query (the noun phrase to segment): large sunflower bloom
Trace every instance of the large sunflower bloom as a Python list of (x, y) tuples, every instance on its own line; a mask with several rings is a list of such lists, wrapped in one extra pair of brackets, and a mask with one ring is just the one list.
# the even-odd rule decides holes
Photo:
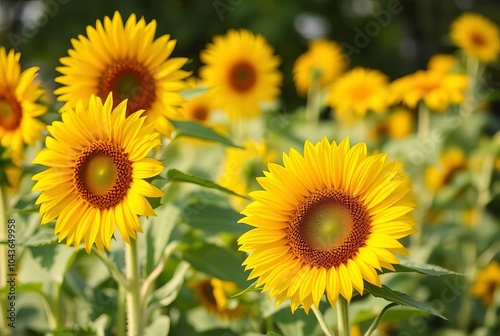
[(332, 108), (336, 116), (342, 121), (351, 122), (363, 117), (370, 111), (377, 113), (381, 113), (385, 112), (389, 104), (389, 92), (388, 79), (384, 74), (377, 70), (373, 70), (357, 67), (340, 77), (332, 86), (327, 101)]
[(419, 70), (419, 71), (396, 80), (391, 85), (394, 100), (402, 100), (409, 108), (415, 108), (420, 101), (423, 101), (427, 107), (434, 111), (441, 112), (445, 111), (451, 104), (459, 104), (463, 102), (464, 96), (464, 91), (467, 86), (467, 79), (465, 75), (461, 74), (447, 73), (443, 73), (439, 71), (431, 70)]
[(36, 118), (46, 112), (46, 107), (35, 102), (43, 95), (43, 90), (39, 88), (39, 82), (35, 81), (38, 69), (37, 67), (32, 67), (22, 72), (19, 61), (21, 55), (11, 50), (7, 53), (5, 47), (0, 47), (0, 133), (1, 145), (12, 150), (12, 158), (17, 164), (23, 158), (23, 144), (32, 145), (37, 139), (41, 138), (41, 132), (46, 126)]
[(270, 290), (269, 298), (276, 297), (276, 305), (291, 297), (292, 313), (301, 303), (307, 313), (313, 303), (318, 306), (325, 291), (331, 306), (335, 304), (340, 294), (349, 301), (355, 288), (362, 295), (365, 281), (381, 287), (378, 271), (384, 268), (393, 270), (393, 264), (400, 263), (393, 253), (407, 253), (405, 248), (397, 240), (415, 232), (415, 222), (411, 214), (415, 204), (411, 197), (409, 180), (396, 168), (396, 164), (387, 162), (385, 154), (367, 156), (366, 144), (362, 143), (351, 148), (347, 138), (338, 145), (325, 139), (315, 144), (305, 142), (304, 157), (292, 149), (288, 155), (283, 155), (284, 166), (269, 163), (269, 172), (257, 180), (265, 190), (257, 191), (250, 194), (254, 200), (242, 213), (246, 216), (240, 221), (256, 227), (239, 237), (240, 250), (250, 253), (244, 263), (247, 269), (253, 269), (248, 279), (259, 277), (257, 287), (263, 286), (263, 291)]
[(143, 232), (137, 215), (154, 216), (155, 214), (145, 197), (159, 197), (163, 195), (161, 191), (143, 180), (161, 173), (163, 167), (159, 161), (146, 157), (150, 150), (161, 143), (153, 124), (145, 125), (145, 117), (140, 117), (142, 110), (132, 114), (126, 118), (127, 102), (123, 102), (113, 109), (113, 99), (111, 93), (104, 103), (97, 97), (92, 95), (88, 103), (78, 102), (75, 110), (69, 109), (62, 116), (62, 122), (57, 121), (47, 128), (51, 135), (45, 139), (47, 148), (38, 153), (33, 163), (48, 166), (47, 170), (33, 176), (33, 180), (37, 181), (32, 190), (42, 191), (35, 204), (40, 204), (41, 223), (45, 224), (56, 218), (55, 234), (59, 234), (59, 241), (65, 239), (68, 246), (72, 244), (77, 248), (83, 239), (86, 251), (90, 252), (94, 242), (99, 250), (110, 249), (110, 242), (116, 227), (126, 242), (136, 238), (136, 232)]
[(450, 33), (451, 38), (456, 45), (464, 50), (465, 53), (487, 63), (497, 59), (500, 52), (500, 35), (498, 25), (481, 15), (473, 13), (464, 13), (451, 24)]
[(273, 50), (266, 42), (262, 35), (255, 35), (250, 31), (243, 29), (241, 30), (229, 30), (226, 36), (216, 36), (210, 44), (200, 54), (201, 61), (207, 64), (200, 69), (200, 76), (204, 85), (211, 89), (215, 105), (221, 108), (232, 117), (250, 117), (259, 115), (260, 111), (259, 103), (271, 101), (279, 95), (282, 76), (277, 68), (280, 62), (279, 58), (273, 55)]
[(178, 91), (188, 86), (182, 79), (190, 74), (179, 69), (186, 63), (187, 58), (169, 58), (177, 42), (166, 35), (154, 39), (156, 28), (156, 20), (146, 24), (144, 17), (137, 21), (135, 14), (132, 14), (124, 24), (121, 16), (117, 11), (111, 19), (105, 16), (103, 24), (98, 19), (95, 27), (87, 26), (87, 37), (80, 35), (78, 39), (72, 39), (73, 50), (69, 50), (69, 57), (63, 57), (60, 61), (64, 66), (56, 68), (62, 75), (55, 80), (63, 86), (54, 91), (60, 96), (56, 99), (65, 103), (61, 110), (63, 112), (69, 108), (74, 108), (79, 98), (86, 104), (93, 93), (104, 100), (111, 91), (115, 99), (114, 104), (115, 108), (123, 99), (128, 99), (127, 114), (142, 109), (146, 110), (147, 122), (155, 124), (157, 130), (168, 136), (172, 128), (167, 119), (179, 117), (176, 107), (182, 103), (182, 98)]
[(298, 94), (306, 95), (314, 75), (317, 76), (318, 85), (320, 89), (324, 88), (332, 83), (342, 72), (346, 66), (346, 61), (340, 46), (335, 42), (323, 39), (310, 42), (308, 51), (298, 57), (294, 65), (293, 72), (293, 77)]

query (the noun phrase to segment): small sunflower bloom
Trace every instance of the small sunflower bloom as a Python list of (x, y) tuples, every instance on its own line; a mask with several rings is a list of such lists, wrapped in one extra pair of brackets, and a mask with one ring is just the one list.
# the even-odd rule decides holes
[(200, 70), (200, 76), (204, 85), (211, 89), (215, 105), (229, 114), (230, 118), (249, 118), (261, 114), (260, 103), (275, 100), (279, 94), (282, 76), (278, 69), (280, 62), (279, 58), (273, 55), (273, 51), (262, 35), (255, 35), (247, 29), (236, 30), (230, 29), (226, 35), (214, 37), (213, 42), (207, 45), (206, 49), (201, 52), (200, 59), (205, 64)]
[(169, 137), (172, 127), (167, 118), (179, 118), (177, 108), (184, 101), (179, 91), (189, 86), (182, 80), (190, 74), (180, 68), (187, 62), (187, 58), (169, 58), (176, 44), (176, 40), (171, 40), (168, 34), (155, 39), (156, 20), (147, 24), (143, 17), (139, 21), (133, 13), (124, 24), (120, 14), (116, 11), (113, 18), (105, 17), (103, 21), (97, 20), (96, 27), (87, 26), (87, 37), (81, 35), (76, 39), (71, 39), (73, 49), (69, 50), (69, 56), (59, 60), (64, 65), (55, 69), (63, 75), (54, 80), (63, 85), (54, 91), (59, 101), (64, 102), (61, 112), (74, 108), (79, 100), (88, 103), (91, 95), (95, 95), (105, 100), (112, 91), (115, 108), (123, 99), (128, 99), (127, 108), (127, 115), (141, 109), (145, 111), (148, 123), (153, 123), (158, 131)]
[(354, 290), (363, 295), (365, 281), (381, 287), (378, 272), (383, 268), (394, 270), (393, 265), (399, 263), (394, 253), (407, 254), (406, 248), (397, 240), (417, 231), (412, 214), (415, 204), (410, 192), (410, 181), (393, 163), (386, 160), (387, 154), (367, 155), (366, 144), (361, 143), (351, 147), (347, 137), (339, 144), (324, 139), (315, 145), (307, 141), (304, 146), (304, 156), (291, 148), (289, 155), (283, 154), (283, 165), (269, 163), (265, 176), (257, 179), (264, 189), (249, 194), (255, 200), (242, 211), (244, 217), (239, 221), (255, 227), (239, 237), (240, 250), (250, 253), (243, 265), (252, 270), (248, 279), (258, 278), (256, 286), (269, 293), (269, 298), (276, 298), (276, 306), (290, 297), (292, 313), (301, 305), (307, 313), (313, 303), (316, 307), (325, 293), (330, 304), (334, 306), (340, 294), (350, 302)]
[(423, 101), (427, 107), (436, 112), (443, 112), (452, 104), (459, 104), (463, 102), (464, 96), (464, 92), (467, 86), (467, 78), (465, 75), (452, 73), (444, 74), (442, 72), (431, 70), (419, 70), (419, 71), (396, 80), (391, 84), (393, 98), (397, 101), (402, 100), (409, 108), (415, 108), (420, 101)]
[(472, 286), (472, 295), (478, 298), (482, 301), (485, 306), (490, 306), (493, 302), (495, 291), (500, 288), (500, 262), (493, 261), (485, 268), (479, 272)]
[(372, 138), (377, 139), (382, 137), (387, 136), (394, 139), (401, 139), (407, 137), (412, 133), (413, 129), (413, 117), (412, 112), (405, 108), (401, 107), (395, 110), (387, 119), (382, 121), (372, 130), (371, 135)]
[(352, 122), (364, 117), (370, 111), (380, 114), (387, 110), (389, 103), (389, 94), (388, 77), (378, 70), (374, 70), (356, 67), (339, 78), (331, 87), (327, 100), (337, 117), (341, 120), (347, 122)]
[(36, 118), (46, 113), (47, 108), (37, 102), (44, 93), (39, 87), (40, 82), (36, 80), (38, 69), (40, 68), (32, 67), (21, 72), (20, 59), (21, 54), (11, 50), (8, 53), (4, 47), (0, 47), (0, 137), (1, 145), (6, 148), (10, 148), (12, 152), (12, 158), (15, 164), (19, 164), (23, 157), (23, 145), (32, 145), (36, 140), (41, 139), (41, 132), (46, 126)]
[(450, 36), (453, 42), (467, 54), (478, 59), (483, 62), (488, 63), (497, 59), (500, 52), (500, 34), (498, 25), (494, 23), (487, 18), (479, 14), (473, 13), (465, 13), (460, 16), (451, 24), (450, 31)]
[(437, 54), (432, 56), (428, 62), (427, 66), (429, 70), (431, 70), (439, 72), (444, 74), (452, 72), (454, 68), (458, 65), (457, 59), (454, 55), (446, 54)]
[[(251, 191), (258, 189), (259, 185), (256, 181), (256, 177), (262, 176), (262, 171), (266, 168), (267, 164), (273, 161), (276, 157), (276, 152), (269, 150), (265, 142), (263, 141), (246, 140), (242, 148), (238, 148), (226, 147), (226, 154), (223, 165), (223, 170), (218, 180), (219, 184), (241, 195), (246, 195)], [(236, 196), (232, 198), (234, 208), (241, 212), (246, 201), (240, 197)]]
[(56, 120), (48, 129), (50, 135), (46, 139), (46, 148), (37, 154), (32, 163), (47, 166), (46, 170), (33, 176), (35, 183), (33, 190), (41, 192), (35, 204), (40, 204), (41, 224), (45, 224), (57, 218), (54, 233), (59, 235), (59, 242), (65, 239), (68, 246), (73, 245), (78, 249), (82, 240), (89, 254), (94, 243), (102, 253), (105, 248), (110, 251), (110, 243), (116, 227), (127, 244), (136, 237), (136, 232), (143, 232), (138, 215), (155, 216), (154, 212), (146, 197), (161, 197), (164, 193), (144, 180), (157, 175), (164, 169), (159, 161), (146, 157), (150, 150), (161, 144), (158, 132), (154, 131), (154, 124), (145, 124), (145, 117), (138, 111), (127, 117), (127, 100), (114, 107), (112, 94), (103, 102), (99, 97), (91, 96), (89, 103), (78, 102), (74, 111), (71, 107), (62, 116), (62, 122)]
[(196, 296), (203, 307), (209, 312), (217, 316), (223, 320), (230, 320), (239, 318), (243, 316), (244, 311), (243, 307), (230, 296), (237, 294), (237, 287), (234, 283), (214, 278), (201, 280), (190, 282), (190, 287), (195, 288)]
[(464, 152), (459, 148), (452, 148), (441, 155), (439, 166), (432, 166), (427, 168), (425, 176), (426, 185), (430, 191), (437, 192), (439, 191), (453, 180), (454, 174), (467, 168), (467, 161)]
[(210, 99), (209, 93), (205, 93), (194, 97), (187, 99), (182, 105), (180, 109), (180, 113), (185, 119), (197, 122), (203, 124), (210, 124), (210, 119), (211, 113), (215, 110), (212, 99)]
[(306, 95), (313, 79), (317, 80), (320, 90), (330, 85), (343, 72), (347, 65), (346, 60), (341, 48), (336, 42), (324, 39), (320, 39), (310, 42), (308, 49), (305, 53), (299, 56), (295, 62), (293, 70), (293, 77), (297, 91), (302, 96)]

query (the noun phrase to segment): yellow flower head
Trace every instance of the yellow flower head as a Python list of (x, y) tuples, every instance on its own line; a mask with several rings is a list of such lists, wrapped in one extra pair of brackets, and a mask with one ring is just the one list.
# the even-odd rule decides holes
[(46, 138), (46, 149), (39, 152), (33, 162), (50, 168), (32, 177), (36, 182), (33, 189), (42, 191), (35, 204), (40, 204), (41, 223), (45, 224), (56, 218), (55, 233), (59, 235), (59, 241), (65, 239), (68, 246), (73, 244), (77, 249), (82, 239), (89, 253), (94, 242), (99, 250), (110, 249), (110, 242), (116, 227), (126, 242), (136, 238), (136, 232), (143, 232), (137, 215), (154, 216), (155, 214), (145, 197), (159, 197), (163, 195), (161, 191), (144, 180), (160, 173), (164, 168), (159, 161), (146, 157), (151, 149), (161, 144), (158, 133), (154, 131), (154, 125), (150, 123), (145, 126), (145, 117), (141, 115), (142, 111), (137, 111), (126, 118), (127, 108), (126, 100), (113, 109), (113, 98), (111, 93), (103, 104), (100, 98), (92, 95), (88, 103), (78, 102), (75, 109), (68, 109), (62, 116), (62, 122), (57, 121), (47, 128), (51, 136)]
[(398, 139), (404, 138), (410, 135), (413, 129), (413, 118), (412, 114), (408, 109), (400, 107), (395, 110), (389, 117), (378, 124), (371, 134), (372, 138), (379, 138), (383, 136), (387, 136), (391, 138)]
[(425, 71), (421, 70), (396, 80), (392, 84), (392, 90), (395, 100), (402, 100), (408, 107), (413, 108), (422, 100), (429, 109), (436, 111), (441, 112), (446, 110), (450, 104), (458, 104), (462, 102), (464, 98), (464, 91), (467, 85), (467, 79), (465, 75), (449, 73), (445, 74), (441, 72), (432, 70)]
[(236, 304), (232, 306), (230, 304), (230, 296), (237, 293), (237, 288), (235, 284), (231, 282), (225, 281), (215, 278), (200, 280), (191, 282), (189, 285), (195, 289), (197, 298), (206, 310), (222, 319), (236, 319), (242, 316), (244, 311), (241, 305)]
[(476, 297), (480, 298), (485, 306), (489, 306), (493, 301), (495, 290), (499, 290), (497, 289), (500, 288), (500, 263), (493, 261), (486, 268), (479, 272), (474, 283), (472, 287), (472, 295)]
[(475, 57), (481, 61), (487, 63), (492, 61), (498, 58), (500, 51), (500, 35), (498, 25), (481, 15), (474, 13), (464, 13), (451, 24), (450, 33), (451, 38), (456, 45), (464, 50), (465, 54)]
[(460, 148), (453, 148), (443, 153), (440, 159), (440, 165), (437, 167), (432, 166), (432, 167), (427, 168), (425, 178), (427, 187), (433, 192), (437, 192), (452, 181), (454, 174), (459, 171), (466, 169), (467, 163), (465, 155)]
[(431, 57), (428, 63), (428, 69), (442, 73), (450, 73), (457, 65), (457, 60), (455, 56), (454, 55), (446, 54), (436, 54)]
[(255, 227), (239, 237), (240, 250), (250, 253), (244, 263), (247, 269), (252, 269), (248, 279), (257, 278), (257, 286), (270, 291), (269, 298), (276, 297), (276, 305), (290, 297), (292, 313), (301, 303), (307, 313), (312, 304), (318, 306), (324, 292), (333, 307), (340, 294), (350, 302), (354, 288), (362, 295), (365, 280), (377, 286), (382, 286), (377, 271), (383, 268), (394, 270), (393, 265), (400, 263), (393, 253), (408, 253), (398, 239), (415, 232), (412, 214), (415, 204), (410, 194), (410, 183), (407, 177), (395, 167), (395, 163), (387, 162), (385, 154), (367, 155), (366, 145), (361, 143), (351, 147), (347, 138), (339, 144), (331, 143), (325, 138), (315, 145), (307, 141), (304, 147), (304, 156), (291, 148), (289, 155), (283, 154), (283, 166), (271, 163), (264, 177), (257, 179), (264, 189), (249, 194), (255, 200), (241, 212), (245, 217), (240, 221)]
[(210, 95), (207, 93), (205, 93), (192, 98), (185, 101), (182, 105), (180, 112), (183, 117), (188, 120), (195, 121), (202, 124), (206, 124), (209, 123), (210, 115), (214, 109), (212, 99), (210, 99)]
[(123, 99), (128, 99), (127, 115), (141, 109), (146, 110), (147, 122), (154, 124), (157, 130), (168, 136), (173, 128), (166, 118), (178, 118), (176, 107), (184, 101), (178, 91), (188, 86), (182, 79), (190, 74), (179, 69), (187, 62), (186, 58), (169, 58), (177, 42), (166, 35), (154, 39), (156, 28), (156, 20), (146, 24), (144, 17), (137, 21), (135, 14), (132, 14), (124, 24), (119, 13), (115, 12), (113, 18), (105, 17), (103, 23), (97, 19), (96, 28), (87, 26), (87, 37), (81, 35), (76, 39), (72, 39), (73, 49), (69, 50), (69, 56), (59, 59), (64, 66), (56, 68), (62, 75), (55, 80), (63, 86), (55, 90), (55, 94), (60, 95), (57, 99), (65, 103), (61, 110), (65, 111), (69, 108), (74, 108), (80, 99), (86, 104), (92, 94), (104, 100), (113, 91), (115, 108)]
[(273, 55), (273, 50), (266, 42), (262, 35), (256, 35), (245, 29), (239, 30), (229, 30), (226, 36), (215, 36), (212, 42), (200, 54), (201, 61), (206, 64), (200, 69), (200, 76), (204, 85), (211, 89), (214, 99), (214, 104), (228, 113), (230, 117), (252, 117), (260, 114), (259, 103), (273, 100), (279, 95), (282, 76), (278, 70), (279, 58)]
[(37, 76), (38, 67), (32, 67), (21, 72), (20, 59), (20, 53), (16, 53), (11, 49), (7, 55), (5, 47), (0, 47), (0, 137), (1, 145), (12, 150), (12, 158), (15, 164), (19, 164), (23, 157), (23, 144), (32, 145), (36, 140), (41, 138), (41, 132), (46, 126), (36, 118), (40, 116), (46, 112), (46, 107), (36, 102), (43, 95), (44, 91), (39, 88), (39, 82), (35, 80)]
[(317, 76), (318, 88), (321, 89), (326, 87), (332, 83), (344, 70), (346, 66), (346, 61), (340, 46), (335, 42), (323, 39), (310, 42), (308, 51), (301, 55), (295, 62), (293, 72), (293, 77), (297, 91), (301, 95), (306, 95), (314, 75)]
[(341, 120), (347, 122), (351, 122), (363, 117), (370, 111), (377, 113), (381, 113), (385, 112), (389, 104), (388, 78), (384, 74), (377, 70), (373, 70), (357, 67), (340, 77), (332, 86), (327, 99), (335, 114)]
[[(250, 191), (258, 189), (259, 186), (255, 179), (258, 176), (262, 176), (262, 172), (270, 161), (271, 163), (276, 157), (276, 153), (268, 149), (266, 144), (262, 141), (246, 140), (244, 144), (244, 148), (237, 148), (227, 147), (225, 156), (223, 171), (218, 180), (219, 184), (241, 195), (247, 195)], [(232, 198), (234, 207), (240, 212), (245, 204), (245, 199), (237, 196)]]

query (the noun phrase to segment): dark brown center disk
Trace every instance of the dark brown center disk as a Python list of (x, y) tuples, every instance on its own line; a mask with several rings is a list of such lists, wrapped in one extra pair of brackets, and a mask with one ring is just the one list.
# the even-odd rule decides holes
[(253, 88), (257, 80), (257, 74), (255, 69), (253, 65), (245, 61), (241, 61), (234, 64), (231, 68), (229, 72), (229, 82), (231, 87), (237, 91), (242, 93), (248, 91)]
[(15, 97), (14, 94), (9, 91), (4, 92), (0, 93), (0, 127), (8, 131), (16, 130), (19, 126), (21, 122), (22, 116), (22, 108), (20, 104)]
[(110, 92), (113, 92), (114, 108), (125, 99), (128, 99), (127, 108), (127, 116), (134, 112), (141, 109), (148, 110), (152, 105), (156, 97), (156, 85), (155, 80), (148, 69), (143, 65), (135, 61), (129, 60), (122, 60), (114, 63), (105, 70), (99, 80), (98, 87), (98, 94), (104, 101)]
[(126, 194), (132, 180), (132, 165), (128, 158), (128, 154), (123, 151), (118, 145), (108, 142), (99, 141), (89, 146), (82, 151), (77, 158), (74, 170), (73, 181), (81, 197), (87, 201), (93, 206), (100, 209), (109, 208), (119, 203)]
[(326, 189), (314, 193), (305, 198), (295, 210), (288, 229), (288, 238), (292, 253), (304, 263), (311, 266), (329, 268), (334, 267), (346, 262), (356, 254), (360, 247), (364, 245), (369, 233), (371, 222), (366, 208), (357, 197), (353, 197), (344, 191), (332, 189)]

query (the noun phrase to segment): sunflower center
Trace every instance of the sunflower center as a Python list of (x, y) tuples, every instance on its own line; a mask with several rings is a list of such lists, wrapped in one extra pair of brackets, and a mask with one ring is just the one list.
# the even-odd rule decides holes
[(246, 61), (241, 61), (236, 63), (230, 68), (229, 75), (229, 82), (232, 88), (239, 92), (245, 92), (253, 88), (257, 80), (257, 76), (256, 71), (253, 65)]
[(18, 128), (21, 122), (22, 116), (22, 108), (18, 101), (15, 98), (13, 94), (8, 91), (0, 94), (0, 127), (6, 130), (10, 131), (14, 130)]
[(110, 142), (99, 141), (85, 148), (79, 155), (76, 160), (76, 164), (74, 168), (74, 182), (81, 197), (97, 208), (101, 209), (111, 207), (119, 203), (126, 193), (132, 180), (132, 167), (127, 154), (118, 146)]
[(484, 37), (484, 36), (479, 33), (472, 33), (470, 37), (470, 40), (472, 44), (476, 47), (482, 47), (486, 45), (486, 41)]
[(155, 92), (156, 90), (155, 80), (147, 68), (143, 65), (135, 61), (127, 60), (118, 61), (106, 68), (99, 80), (98, 95), (105, 100), (109, 93), (113, 91), (114, 99), (114, 107), (125, 99), (128, 99), (127, 108), (127, 116), (134, 112), (141, 109), (149, 109), (152, 105), (156, 96)]
[(344, 263), (355, 255), (359, 248), (363, 246), (369, 234), (370, 220), (366, 208), (358, 199), (341, 190), (333, 189), (325, 189), (310, 195), (295, 209), (289, 228), (288, 237), (292, 252), (303, 262), (312, 266), (328, 268), (334, 267)]
[(209, 112), (208, 108), (206, 106), (202, 105), (199, 105), (195, 106), (192, 112), (192, 118), (197, 121), (201, 122), (205, 122), (207, 119)]

